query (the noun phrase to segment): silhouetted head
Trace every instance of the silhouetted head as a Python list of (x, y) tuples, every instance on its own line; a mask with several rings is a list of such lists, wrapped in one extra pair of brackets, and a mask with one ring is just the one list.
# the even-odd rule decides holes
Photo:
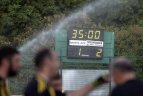
[(17, 75), (17, 74), (20, 70), (21, 67), (20, 62), (20, 55), (18, 50), (14, 48), (10, 47), (1, 47), (0, 50), (0, 69), (2, 72), (2, 69), (5, 74), (5, 72), (8, 73), (4, 75), (7, 75), (7, 77), (11, 77)]
[(55, 74), (57, 74), (59, 70), (59, 64), (58, 57), (55, 51), (50, 49), (44, 49), (40, 51), (39, 51), (34, 58), (34, 62), (36, 67), (38, 71), (43, 72), (47, 74), (51, 77), (55, 76)]
[(124, 83), (129, 80), (132, 79), (136, 78), (135, 77), (134, 68), (130, 60), (126, 58), (122, 57), (117, 57), (117, 59), (116, 57), (112, 63), (112, 71), (113, 79), (116, 84), (120, 84)]

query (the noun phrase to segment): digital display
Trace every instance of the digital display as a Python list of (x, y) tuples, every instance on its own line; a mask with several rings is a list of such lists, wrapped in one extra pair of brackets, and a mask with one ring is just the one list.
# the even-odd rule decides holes
[(77, 28), (75, 28), (70, 30), (69, 30), (67, 34), (68, 44), (68, 48), (67, 52), (68, 50), (67, 54), (69, 58), (92, 58), (101, 59), (103, 55), (103, 30), (90, 29), (86, 28), (81, 29)]
[(68, 57), (75, 58), (94, 58), (101, 59), (103, 55), (103, 30), (90, 29), (86, 28), (81, 29), (77, 28), (76, 28), (69, 30), (67, 35), (68, 43), (68, 51), (67, 53)]
[(98, 39), (98, 41), (101, 37), (100, 36), (101, 32), (100, 31), (88, 30), (88, 32), (86, 32), (83, 30), (73, 30), (72, 34), (71, 35), (71, 39), (84, 39), (82, 38), (89, 39), (96, 39), (94, 40)]

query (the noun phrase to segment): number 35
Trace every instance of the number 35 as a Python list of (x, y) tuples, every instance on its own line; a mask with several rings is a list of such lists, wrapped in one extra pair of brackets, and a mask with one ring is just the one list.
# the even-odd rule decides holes
[(102, 49), (98, 49), (96, 53), (96, 57), (101, 57), (102, 55)]

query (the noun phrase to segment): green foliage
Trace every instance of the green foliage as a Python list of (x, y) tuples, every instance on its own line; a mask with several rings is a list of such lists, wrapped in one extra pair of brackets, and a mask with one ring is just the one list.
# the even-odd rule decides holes
[[(9, 44), (13, 46), (19, 46), (28, 36), (32, 35), (35, 30), (39, 30), (45, 27), (48, 27), (48, 24), (51, 24), (56, 18), (54, 17), (56, 14), (60, 14), (59, 15), (64, 12), (68, 9), (73, 8), (74, 4), (75, 6), (79, 4), (84, 0), (1, 0), (0, 3), (0, 35), (4, 37), (2, 38), (5, 39), (0, 41), (5, 41), (3, 40), (7, 39), (4, 44), (9, 45)], [(53, 18), (49, 20), (47, 18), (51, 17), (49, 18), (53, 17)], [(3, 43), (1, 42), (0, 42), (1, 45)]]
[(141, 78), (143, 78), (143, 59), (142, 61), (143, 55), (143, 27), (137, 26), (131, 26), (127, 28), (126, 27), (118, 28), (113, 28), (115, 33), (115, 56), (125, 56), (132, 60), (135, 67), (137, 71), (135, 72), (137, 72), (137, 76)]
[[(47, 28), (50, 27), (57, 18), (55, 15), (58, 15), (70, 13), (74, 8), (79, 7), (84, 4), (84, 3), (94, 1), (92, 0), (1, 0), (0, 3), (0, 35), (3, 37), (1, 41), (5, 41), (4, 45), (6, 44), (14, 46), (18, 46), (22, 43), (23, 43), (26, 38), (32, 35), (35, 30), (37, 31), (45, 27)], [(103, 8), (102, 12), (95, 12), (95, 14), (93, 14), (92, 21), (96, 23), (100, 23), (104, 25), (114, 25), (112, 24), (123, 26), (121, 25), (134, 24), (138, 24), (142, 26), (143, 26), (143, 0), (119, 0), (120, 4), (113, 6), (112, 7), (108, 5)], [(1, 42), (0, 42), (1, 45), (3, 43)]]
[[(141, 0), (113, 0), (115, 1), (105, 4), (105, 7), (104, 5), (102, 9), (102, 7), (94, 13), (92, 18), (93, 20), (93, 22), (100, 23), (102, 23), (104, 25), (115, 25), (119, 26), (119, 25), (121, 26), (126, 25), (139, 24), (139, 22), (142, 24), (143, 14), (143, 1)], [(109, 5), (112, 4), (111, 6)]]
[[(20, 45), (30, 36), (39, 30), (43, 28), (50, 28), (54, 22), (61, 18), (66, 14), (71, 13), (76, 8), (80, 8), (80, 6), (84, 4), (95, 0), (0, 0), (0, 46), (5, 45), (9, 45), (18, 47)], [(142, 61), (143, 53), (143, 4), (143, 0), (112, 0), (115, 1), (120, 1), (118, 5), (110, 6), (109, 5), (105, 6), (99, 10), (95, 10), (95, 13), (88, 15), (91, 15), (90, 21), (86, 20), (82, 23), (78, 23), (74, 22), (79, 26), (80, 26), (85, 23), (90, 23), (99, 24), (103, 26), (107, 26), (106, 28), (107, 30), (115, 32), (115, 55), (118, 56), (126, 56), (132, 59), (137, 69), (137, 75), (142, 78), (143, 78), (143, 59)], [(13, 90), (11, 90), (15, 93), (15, 91), (20, 91), (17, 94), (21, 93), (23, 85), (27, 82), (25, 82), (25, 77), (33, 71), (27, 68), (31, 68), (32, 67), (28, 67), (23, 70), (19, 78), (12, 80), (12, 88), (17, 90)], [(23, 82), (19, 84), (17, 82), (19, 80)], [(90, 69), (93, 66), (89, 66)], [(99, 0), (97, 0), (98, 3)]]
[(106, 27), (107, 30), (111, 32), (115, 32), (115, 57), (118, 56), (124, 56), (132, 60), (132, 61), (134, 65), (136, 70), (136, 74), (139, 78), (143, 79), (143, 58), (142, 60), (143, 56), (143, 27), (142, 27), (138, 25), (133, 25), (129, 26), (121, 26), (123, 27), (115, 26)]

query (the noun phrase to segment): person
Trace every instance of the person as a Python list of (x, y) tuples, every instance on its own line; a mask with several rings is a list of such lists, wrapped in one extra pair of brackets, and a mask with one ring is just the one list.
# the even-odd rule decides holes
[(60, 67), (59, 62), (57, 56), (54, 50), (46, 49), (44, 49), (40, 51), (35, 55), (34, 59), (34, 63), (36, 68), (36, 73), (34, 77), (32, 79), (28, 84), (25, 90), (24, 95), (27, 96), (55, 96), (57, 95), (62, 96), (62, 93), (58, 91), (55, 91), (53, 87), (50, 83), (51, 82), (51, 78), (56, 74), (58, 73), (59, 65)]
[(111, 96), (143, 96), (143, 81), (140, 80), (136, 78), (135, 71), (135, 70), (130, 60), (126, 58), (122, 57), (117, 57), (119, 58), (116, 58), (112, 64), (112, 66), (113, 70), (112, 68), (113, 79), (116, 85), (116, 86), (111, 93)]
[[(110, 81), (110, 79), (108, 75), (102, 75), (104, 76), (99, 76), (97, 79), (90, 83), (78, 90), (74, 91), (69, 91), (65, 93), (67, 96), (84, 96), (88, 95), (88, 93), (92, 91), (94, 89)], [(52, 84), (55, 90), (60, 91), (62, 91), (62, 78), (60, 74), (57, 74), (57, 75), (53, 77), (52, 82)]]
[(20, 55), (18, 51), (19, 50), (14, 49), (16, 48), (8, 47), (1, 47), (0, 50), (0, 96), (10, 96), (9, 87), (8, 89), (7, 80), (8, 78), (16, 76), (20, 70), (21, 67), (20, 62)]
[(62, 91), (62, 76), (58, 73), (52, 78), (51, 83), (53, 85), (54, 89), (58, 91)]
[(44, 49), (39, 52), (38, 52), (34, 58), (34, 62), (36, 67), (36, 73), (32, 80), (30, 81), (25, 90), (24, 95), (27, 96), (85, 96), (85, 94), (86, 94), (95, 88), (95, 86), (97, 86), (105, 83), (107, 81), (102, 78), (101, 77), (98, 81), (94, 81), (94, 82), (79, 90), (75, 92), (69, 93), (71, 94), (62, 93), (62, 85), (58, 86), (58, 90), (53, 84), (52, 81), (54, 76), (56, 76), (56, 75), (59, 71), (60, 64), (56, 53), (54, 50), (46, 49)]

